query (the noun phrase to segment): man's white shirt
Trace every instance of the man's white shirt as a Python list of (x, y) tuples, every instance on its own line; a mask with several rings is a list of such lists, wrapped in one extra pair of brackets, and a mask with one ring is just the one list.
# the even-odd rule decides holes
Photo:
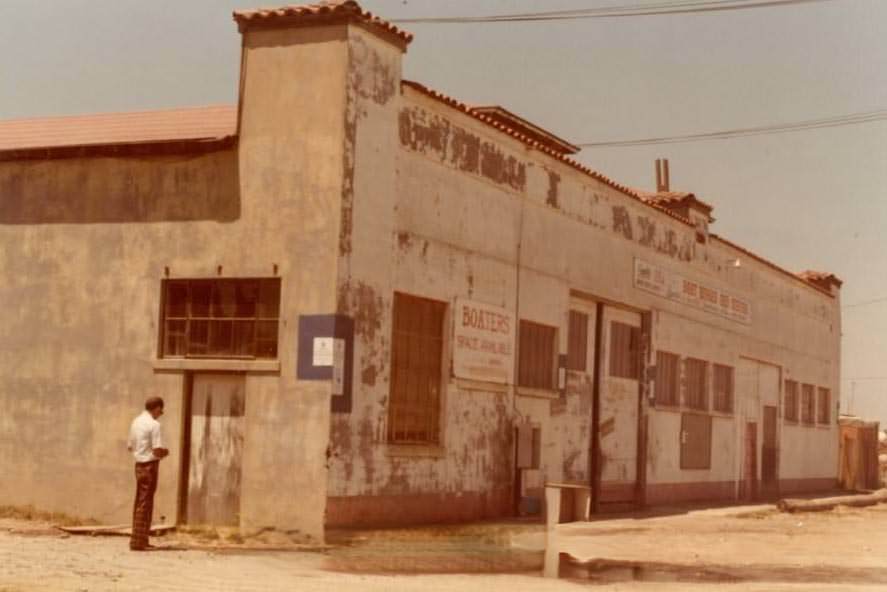
[(161, 433), (161, 424), (146, 410), (136, 417), (131, 424), (127, 448), (132, 452), (136, 462), (146, 462), (159, 460), (153, 453), (153, 449), (158, 448), (162, 448)]

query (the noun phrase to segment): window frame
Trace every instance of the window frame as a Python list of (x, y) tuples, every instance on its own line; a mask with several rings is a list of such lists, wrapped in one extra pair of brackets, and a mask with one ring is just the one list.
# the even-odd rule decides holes
[[(557, 386), (558, 327), (521, 318), (518, 324), (518, 387), (548, 391), (555, 391)], [(538, 343), (546, 343), (541, 352), (536, 351), (534, 342), (538, 339)]]
[[(683, 359), (684, 373), (684, 408), (700, 411), (707, 411), (711, 408), (708, 370), (710, 365), (708, 361), (692, 357), (687, 357)], [(702, 378), (700, 405), (695, 405), (696, 401), (691, 401), (691, 387), (690, 366), (698, 363), (701, 367), (702, 372), (698, 375)]]
[[(395, 292), (392, 301), (391, 346), (389, 361), (391, 370), (386, 415), (386, 443), (399, 446), (439, 446), (442, 442), (441, 424), (444, 390), (444, 358), (446, 354), (446, 329), (449, 311), (449, 303), (403, 292)], [(411, 304), (417, 307), (427, 307), (428, 311), (414, 310), (407, 312), (402, 308)], [(424, 383), (423, 393), (410, 388)], [(435, 335), (425, 329), (432, 329), (439, 324)], [(431, 319), (423, 317), (424, 312), (428, 312)], [(410, 329), (416, 327), (418, 318), (418, 332)], [(405, 361), (400, 358), (406, 353)], [(428, 326), (423, 326), (427, 319)]]
[[(785, 421), (796, 424), (799, 423), (800, 415), (799, 409), (800, 403), (800, 390), (798, 381), (789, 379), (784, 379), (785, 391), (783, 397), (783, 417)], [(790, 393), (792, 394), (792, 404), (790, 407), (788, 398)], [(787, 413), (791, 407), (791, 414)]]
[(568, 316), (568, 341), (566, 365), (567, 370), (579, 372), (588, 372), (588, 330), (590, 318), (589, 314), (580, 310), (570, 309)]
[[(227, 277), (223, 278), (165, 278), (161, 280), (161, 289), (157, 353), (158, 359), (258, 360), (278, 360), (280, 344), (280, 314), (282, 286), (281, 277)], [(242, 332), (247, 324), (253, 324), (248, 343), (250, 348), (246, 350), (236, 347), (236, 328), (239, 324)], [(227, 327), (229, 348), (214, 349), (213, 338), (224, 332), (222, 327)], [(172, 290), (184, 286), (184, 299), (173, 301)], [(255, 298), (251, 300), (237, 300), (248, 289), (255, 289)], [(238, 308), (247, 305), (254, 307), (253, 314), (244, 314)], [(205, 340), (192, 341), (196, 331), (206, 335)], [(200, 288), (201, 296), (207, 296), (201, 303), (195, 298), (196, 287)], [(227, 289), (234, 298), (227, 299), (219, 294)], [(182, 331), (172, 331), (170, 326), (174, 324), (183, 326)], [(172, 306), (185, 307), (170, 315)], [(175, 339), (178, 346), (170, 347), (171, 339)]]
[(816, 424), (819, 425), (826, 426), (831, 425), (831, 389), (824, 387), (817, 387), (816, 392)]
[(814, 426), (816, 423), (816, 395), (815, 386), (804, 382), (801, 386), (801, 416), (800, 420), (803, 425), (808, 426)]
[[(663, 350), (657, 350), (656, 355), (656, 378), (654, 394), (654, 402), (657, 407), (672, 407), (676, 408), (680, 407), (681, 401), (681, 357), (677, 354)], [(671, 395), (667, 400), (662, 398), (663, 387), (663, 383), (666, 378), (671, 378), (670, 383)], [(673, 371), (670, 376), (665, 376), (663, 371), (665, 367), (664, 360), (669, 358), (674, 361)]]
[[(608, 355), (608, 375), (613, 378), (632, 380), (640, 380), (642, 363), (641, 356), (641, 328), (615, 319), (610, 321)], [(627, 344), (627, 348), (621, 347), (623, 344)]]
[[(735, 369), (731, 366), (712, 362), (712, 410), (719, 413), (730, 414), (734, 413), (735, 399)], [(725, 371), (728, 376), (726, 384), (728, 386), (726, 394), (727, 405), (723, 407), (719, 404), (722, 402), (721, 393), (719, 389), (719, 371)]]

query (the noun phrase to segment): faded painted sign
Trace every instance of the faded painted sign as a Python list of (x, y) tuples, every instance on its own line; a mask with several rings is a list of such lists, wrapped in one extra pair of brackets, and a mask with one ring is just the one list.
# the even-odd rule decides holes
[(457, 299), (454, 318), (454, 339), (453, 368), (456, 377), (482, 381), (506, 384), (512, 382), (514, 365), (515, 320), (514, 314), (503, 308), (469, 300)]
[(751, 324), (751, 306), (749, 302), (712, 286), (686, 278), (636, 258), (634, 268), (634, 283), (635, 287), (678, 302), (745, 324)]

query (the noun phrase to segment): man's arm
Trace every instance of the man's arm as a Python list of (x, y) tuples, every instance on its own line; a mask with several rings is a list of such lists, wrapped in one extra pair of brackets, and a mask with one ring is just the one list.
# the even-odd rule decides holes
[(168, 449), (164, 448), (162, 444), (161, 431), (159, 421), (154, 427), (152, 431), (152, 452), (155, 458), (161, 459), (169, 455)]

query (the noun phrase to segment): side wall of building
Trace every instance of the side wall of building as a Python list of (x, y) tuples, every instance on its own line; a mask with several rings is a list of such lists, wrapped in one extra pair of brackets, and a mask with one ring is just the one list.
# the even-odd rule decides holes
[[(366, 214), (354, 217), (354, 232), (363, 234), (362, 244), (385, 244), (391, 255), (352, 265), (351, 274), (382, 278), (362, 301), (372, 312), (372, 331), (357, 342), (355, 405), (351, 415), (334, 418), (328, 524), (343, 524), (474, 518), (511, 512), (515, 493), (514, 426), (528, 421), (542, 429), (540, 469), (522, 472), (521, 494), (545, 481), (588, 481), (592, 376), (570, 373), (565, 392), (539, 392), (487, 383), (470, 383), (452, 375), (453, 308), (457, 298), (482, 302), (515, 313), (517, 318), (557, 327), (558, 354), (567, 354), (569, 309), (579, 306), (593, 312), (598, 301), (616, 309), (652, 314), (652, 347), (733, 367), (736, 373), (735, 412), (713, 417), (712, 458), (709, 470), (680, 469), (681, 410), (649, 409), (646, 478), (650, 502), (736, 496), (742, 445), (736, 433), (753, 412), (743, 410), (749, 396), (740, 371), (746, 359), (778, 366), (781, 379), (795, 374), (837, 393), (838, 300), (713, 237), (700, 244), (692, 227), (559, 160), (540, 153), (427, 94), (406, 86), (398, 102), (398, 144), (394, 201), (389, 193), (366, 194)], [(387, 443), (393, 295), (397, 291), (447, 303), (440, 446), (411, 448)], [(637, 260), (740, 297), (751, 305), (751, 319), (744, 323), (638, 289), (634, 279)], [(821, 486), (836, 476), (836, 437), (833, 423), (796, 433), (781, 420), (780, 476), (786, 479), (818, 479)], [(371, 221), (370, 211), (379, 219), (393, 215), (394, 228)], [(594, 349), (593, 313), (589, 334), (589, 357)], [(815, 455), (802, 449), (802, 442), (815, 445)], [(730, 264), (739, 256), (741, 268)]]

